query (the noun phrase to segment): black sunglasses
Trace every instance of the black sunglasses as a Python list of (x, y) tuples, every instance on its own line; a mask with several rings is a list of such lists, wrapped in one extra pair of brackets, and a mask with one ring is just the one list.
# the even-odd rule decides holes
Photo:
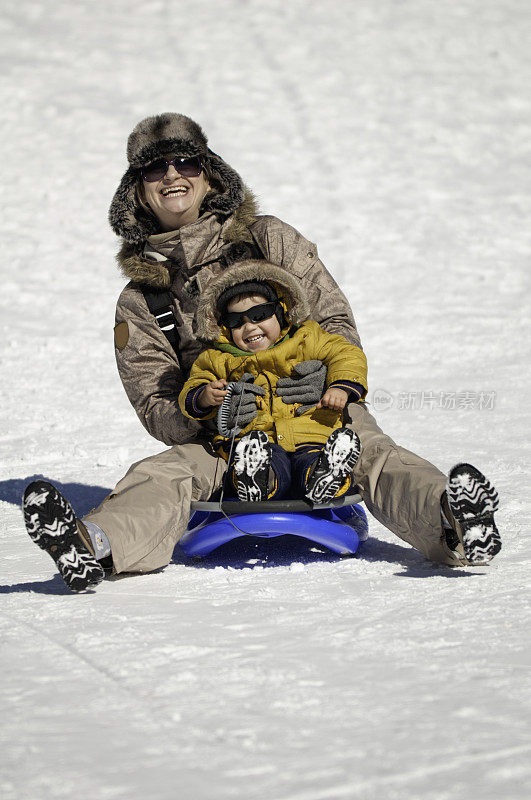
[(242, 312), (231, 312), (227, 311), (223, 313), (221, 320), (228, 328), (232, 330), (240, 327), (244, 325), (246, 319), (253, 323), (261, 322), (272, 317), (280, 307), (278, 301), (263, 303), (252, 307)]
[(182, 157), (178, 156), (170, 160), (161, 158), (141, 168), (141, 175), (143, 179), (148, 182), (154, 182), (162, 179), (166, 174), (171, 164), (176, 171), (183, 177), (189, 178), (198, 176), (204, 167), (200, 156), (188, 157)]

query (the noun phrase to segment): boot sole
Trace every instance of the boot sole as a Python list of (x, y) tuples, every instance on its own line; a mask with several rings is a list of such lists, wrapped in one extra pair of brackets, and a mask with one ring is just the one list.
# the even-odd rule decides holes
[(353, 470), (358, 460), (361, 450), (360, 440), (355, 432), (348, 428), (342, 428), (332, 432), (324, 446), (314, 470), (308, 482), (306, 493), (306, 497), (315, 503), (325, 503), (334, 498), (348, 476)]
[(455, 466), (449, 474), (446, 491), (451, 512), (461, 528), (462, 541), (466, 558), (472, 564), (487, 563), (501, 550), (501, 538), (494, 520), (494, 512), (498, 510), (499, 500), (496, 489), (482, 473), (470, 464), (463, 463)]
[(238, 497), (242, 501), (258, 502), (267, 499), (268, 489), (269, 467), (271, 460), (271, 447), (267, 435), (262, 431), (252, 431), (236, 444), (234, 463), (234, 471), (236, 476)]
[(41, 480), (31, 483), (25, 490), (23, 500), (23, 513), (27, 531), (32, 540), (53, 559), (66, 585), (74, 592), (80, 592), (97, 585), (103, 580), (105, 574), (103, 569), (92, 553), (84, 546), (78, 534), (75, 514), (70, 504), (50, 483)]

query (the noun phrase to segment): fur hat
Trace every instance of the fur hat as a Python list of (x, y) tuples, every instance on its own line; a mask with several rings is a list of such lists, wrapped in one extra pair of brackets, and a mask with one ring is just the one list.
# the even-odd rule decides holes
[(229, 216), (243, 201), (245, 188), (239, 175), (207, 146), (207, 138), (200, 126), (190, 118), (176, 113), (166, 113), (146, 118), (138, 123), (128, 138), (127, 155), (129, 166), (122, 179), (112, 201), (109, 212), (109, 222), (115, 233), (131, 244), (141, 244), (151, 235), (160, 232), (158, 220), (146, 212), (139, 203), (136, 194), (136, 185), (139, 180), (141, 167), (172, 152), (184, 156), (202, 155), (208, 166), (213, 181), (221, 187), (221, 191), (209, 192), (203, 202), (200, 212), (210, 211), (222, 216)]
[(264, 260), (248, 260), (239, 262), (228, 268), (208, 283), (200, 299), (196, 315), (198, 337), (207, 342), (217, 341), (221, 334), (221, 310), (219, 306), (220, 299), (226, 305), (230, 289), (240, 283), (237, 294), (241, 292), (241, 284), (268, 284), (286, 308), (290, 324), (299, 325), (310, 316), (310, 308), (304, 292), (298, 280), (288, 270)]
[(129, 136), (127, 144), (127, 156), (130, 166), (137, 168), (147, 165), (154, 160), (172, 152), (185, 156), (208, 155), (207, 138), (200, 126), (188, 117), (174, 113), (165, 113), (160, 115), (147, 118), (138, 123)]

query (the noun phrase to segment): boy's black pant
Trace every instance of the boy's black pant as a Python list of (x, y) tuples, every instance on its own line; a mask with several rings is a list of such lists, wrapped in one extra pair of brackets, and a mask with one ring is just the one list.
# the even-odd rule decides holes
[[(324, 445), (316, 444), (308, 444), (300, 446), (295, 452), (288, 452), (276, 443), (271, 443), (272, 455), (270, 465), (274, 478), (273, 484), (270, 488), (268, 499), (281, 499), (285, 497), (296, 498), (304, 497), (307, 478), (311, 466), (318, 458)], [(228, 466), (227, 474), (230, 488), (236, 490), (237, 480), (234, 470), (234, 454)]]

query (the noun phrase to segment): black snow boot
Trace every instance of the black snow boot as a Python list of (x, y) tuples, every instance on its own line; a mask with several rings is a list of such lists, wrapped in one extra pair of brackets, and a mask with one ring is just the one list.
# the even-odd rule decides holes
[(266, 500), (268, 496), (269, 475), (272, 452), (268, 437), (263, 431), (253, 431), (241, 438), (235, 447), (234, 468), (238, 496), (241, 501), (249, 501), (256, 502)]
[(26, 528), (31, 539), (51, 556), (67, 586), (74, 592), (81, 592), (100, 583), (104, 577), (104, 570), (79, 534), (74, 512), (70, 504), (57, 490), (53, 485), (43, 480), (37, 480), (26, 487), (23, 499), (23, 511)]
[(316, 463), (308, 478), (305, 495), (314, 503), (323, 504), (335, 497), (356, 465), (361, 451), (360, 441), (356, 433), (351, 428), (341, 428), (333, 431), (328, 438)]
[(499, 501), (497, 492), (490, 482), (480, 471), (470, 464), (460, 463), (451, 470), (447, 481), (446, 492), (449, 508), (457, 524), (456, 531), (463, 544), (465, 555), (470, 564), (479, 564), (489, 562), (501, 549), (501, 538), (494, 520), (494, 512), (498, 510)]

